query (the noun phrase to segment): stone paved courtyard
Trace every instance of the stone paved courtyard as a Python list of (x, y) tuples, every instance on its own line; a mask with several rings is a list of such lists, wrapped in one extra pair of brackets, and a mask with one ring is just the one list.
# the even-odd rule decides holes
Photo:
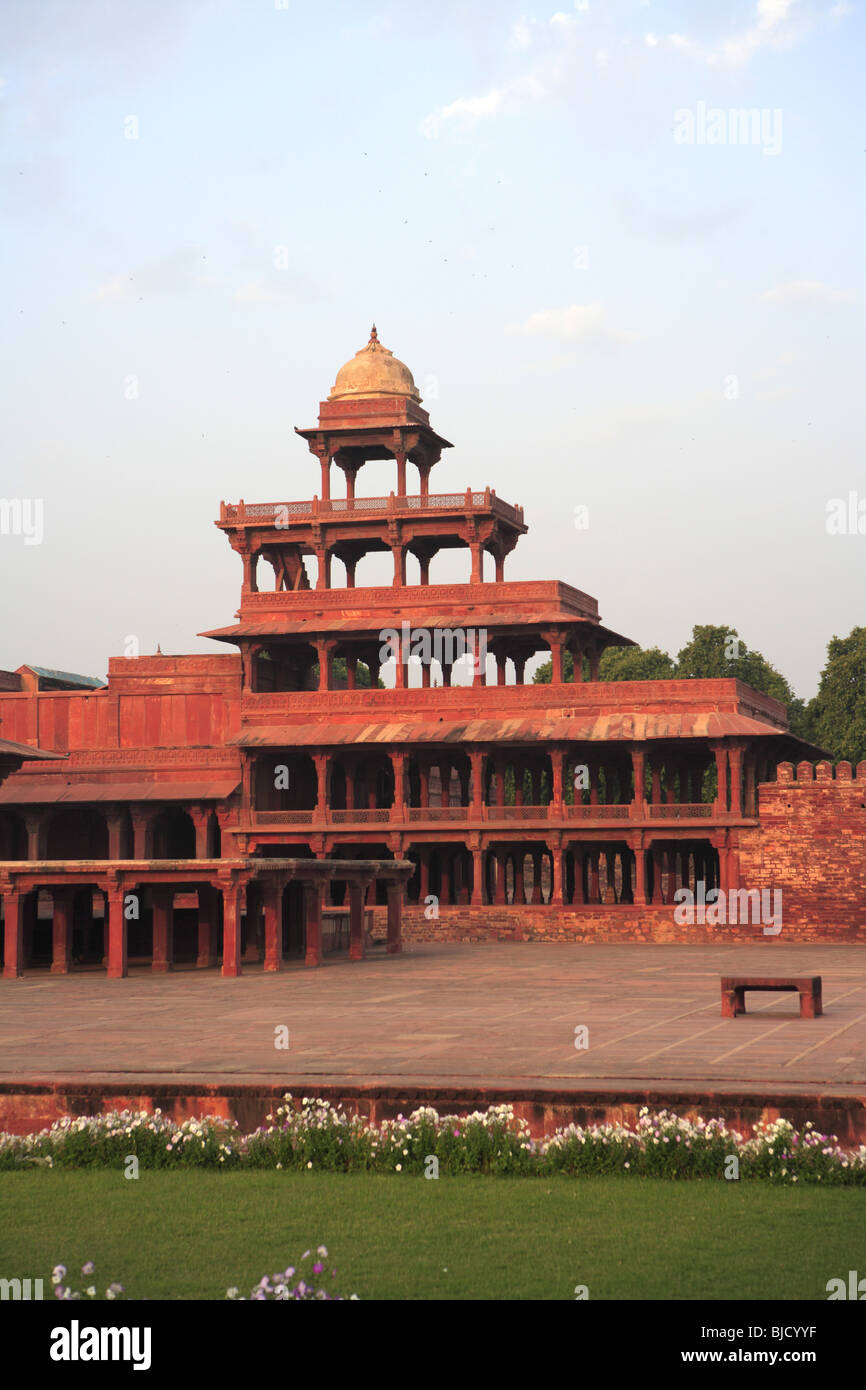
[[(574, 946), (537, 944), (413, 945), (397, 958), (374, 952), (362, 964), (336, 958), (317, 971), (294, 967), (276, 975), (249, 968), (239, 980), (224, 979), (215, 971), (182, 970), (165, 977), (134, 969), (127, 980), (108, 980), (98, 972), (59, 977), (40, 972), (0, 984), (0, 1081), (84, 1080), (319, 1081), (554, 1087), (612, 1081), (634, 1084), (677, 1082), (744, 1089), (772, 1082), (775, 1090), (831, 1085), (836, 1093), (861, 1092), (866, 1081), (866, 957), (858, 946)], [(740, 971), (755, 974), (822, 974), (825, 1014), (815, 1021), (800, 1020), (795, 994), (747, 995), (747, 1015), (731, 1021), (720, 1018), (720, 975)], [(290, 1050), (275, 1050), (274, 1029), (283, 1024), (290, 1030)], [(575, 1026), (589, 1027), (589, 1050), (574, 1049)]]

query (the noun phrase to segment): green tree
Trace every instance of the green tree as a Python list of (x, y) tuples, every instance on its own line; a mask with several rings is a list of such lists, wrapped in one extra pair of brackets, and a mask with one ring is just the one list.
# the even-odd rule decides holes
[(599, 666), (599, 675), (602, 680), (619, 681), (659, 680), (674, 678), (677, 674), (676, 666), (669, 654), (656, 647), (645, 649), (637, 647), (610, 647), (603, 652)]
[(828, 645), (826, 665), (823, 670), (817, 694), (808, 706), (807, 715), (811, 739), (839, 759), (847, 759), (854, 764), (866, 758), (866, 627), (855, 627), (847, 638), (833, 637)]
[(691, 640), (678, 652), (677, 673), (678, 678), (737, 678), (753, 688), (778, 700), (786, 706), (792, 731), (806, 738), (809, 723), (804, 702), (796, 695), (786, 678), (758, 651), (750, 650), (732, 626), (697, 625), (693, 628)]
[[(669, 655), (656, 647), (644, 650), (638, 647), (608, 648), (602, 654), (599, 665), (599, 679), (613, 681), (670, 679), (676, 675), (675, 665)], [(552, 683), (552, 659), (539, 666), (533, 678), (535, 683)], [(566, 650), (563, 663), (565, 681), (572, 681), (574, 664), (572, 653)], [(584, 662), (584, 678), (589, 679), (588, 665)]]

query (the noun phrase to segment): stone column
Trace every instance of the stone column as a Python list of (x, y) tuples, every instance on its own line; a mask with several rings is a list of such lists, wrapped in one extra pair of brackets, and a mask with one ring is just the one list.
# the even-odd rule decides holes
[(541, 851), (534, 846), (531, 851), (533, 866), (533, 884), (531, 898), (530, 900), (532, 904), (542, 904), (541, 876), (541, 866), (542, 858)]
[(198, 884), (198, 947), (196, 964), (197, 968), (207, 968), (217, 964), (216, 944), (217, 912), (217, 897), (215, 889), (209, 884)]
[(479, 847), (472, 848), (473, 869), (472, 886), (470, 902), (472, 906), (482, 906), (484, 902), (484, 869), (483, 850)]
[(405, 817), (405, 795), (404, 784), (405, 778), (406, 756), (405, 751), (391, 751), (390, 756), (394, 785), (394, 797), (391, 812), (391, 819), (401, 824)]
[(53, 888), (52, 955), (51, 974), (68, 974), (70, 967), (71, 949), (72, 913), (74, 897), (73, 887), (59, 886)]
[(260, 883), (251, 881), (247, 886), (246, 899), (246, 941), (242, 957), (243, 963), (259, 963), (262, 959), (263, 929), (263, 912), (262, 887)]
[[(314, 754), (314, 761), (317, 778), (317, 803), (316, 808), (319, 820), (327, 820), (329, 810), (327, 797), (328, 767), (329, 760), (327, 754)], [(348, 786), (347, 788), (347, 803), (348, 801)]]
[(305, 966), (310, 967), (319, 967), (322, 962), (322, 909), (324, 889), (324, 881), (305, 882), (303, 887), (306, 935), (306, 943)]
[(585, 853), (583, 848), (579, 846), (573, 849), (574, 861), (574, 904), (579, 905), (584, 905), (587, 899), (587, 895), (584, 885), (585, 859)]
[(152, 972), (157, 973), (167, 973), (173, 969), (173, 906), (174, 892), (173, 888), (157, 887), (152, 890), (152, 917), (153, 927)]
[(349, 881), (348, 890), (350, 910), (350, 937), (349, 960), (361, 960), (364, 956), (364, 907), (366, 891), (366, 886), (359, 881)]
[(26, 903), (26, 895), (14, 888), (3, 892), (3, 901), (5, 920), (4, 978), (18, 978), (24, 973), (24, 926)]
[(24, 813), (23, 818), (27, 834), (27, 860), (32, 861), (38, 861), (43, 857), (42, 832), (42, 814), (30, 811)]
[(124, 911), (124, 891), (122, 886), (112, 881), (105, 895), (105, 908), (107, 920), (107, 974), (109, 978), (125, 978), (128, 973), (127, 924)]
[(122, 856), (122, 846), (123, 816), (120, 811), (112, 811), (106, 817), (108, 832), (108, 858), (113, 861), (121, 860)]
[(716, 744), (712, 748), (715, 757), (717, 773), (717, 790), (714, 811), (715, 815), (727, 815), (727, 750), (724, 744)]
[(241, 926), (241, 903), (242, 889), (235, 883), (222, 885), (223, 911), (223, 949), (222, 976), (234, 978), (241, 975), (242, 970), (240, 946)]
[(264, 933), (265, 941), (264, 970), (269, 973), (282, 970), (282, 882), (278, 880), (268, 880), (262, 882), (261, 888), (264, 911)]
[(130, 809), (133, 828), (134, 844), (133, 855), (135, 859), (146, 859), (152, 857), (150, 841), (150, 814), (144, 807), (134, 806)]
[(199, 807), (192, 807), (189, 811), (195, 830), (195, 837), (196, 841), (195, 854), (196, 859), (207, 859), (209, 855), (208, 837), (211, 815), (209, 808)]
[(743, 744), (733, 742), (730, 746), (730, 776), (731, 780), (730, 789), (731, 813), (736, 816), (742, 815), (742, 774)]
[(565, 883), (566, 871), (564, 850), (555, 845), (551, 852), (551, 886), (550, 905), (565, 905)]
[(386, 954), (400, 954), (402, 950), (402, 937), (401, 933), (402, 917), (402, 884), (398, 882), (388, 882), (387, 887), (387, 933)]
[(506, 856), (504, 850), (497, 849), (492, 852), (496, 871), (494, 897), (494, 905), (504, 905), (506, 901)]
[(524, 862), (525, 857), (523, 847), (519, 846), (514, 857), (514, 902), (521, 906), (525, 905)]
[(631, 751), (634, 785), (631, 812), (633, 818), (641, 820), (645, 817), (645, 762), (646, 754), (644, 744), (634, 744)]
[(646, 858), (641, 836), (639, 837), (633, 852), (635, 856), (635, 879), (634, 900), (637, 904), (642, 906), (647, 904), (646, 879)]

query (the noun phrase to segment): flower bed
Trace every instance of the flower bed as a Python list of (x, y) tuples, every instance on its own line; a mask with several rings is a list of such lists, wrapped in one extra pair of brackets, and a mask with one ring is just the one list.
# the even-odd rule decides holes
[(745, 1178), (783, 1183), (866, 1184), (866, 1146), (845, 1150), (835, 1137), (819, 1133), (808, 1123), (800, 1133), (786, 1119), (755, 1125), (749, 1136), (727, 1128), (723, 1119), (689, 1120), (667, 1111), (652, 1114), (642, 1109), (636, 1124), (570, 1125), (541, 1140), (532, 1140), (527, 1123), (517, 1118), (510, 1105), (498, 1105), (465, 1117), (441, 1116), (429, 1106), (376, 1126), (322, 1099), (295, 1100), (288, 1094), (264, 1127), (244, 1136), (235, 1122), (212, 1117), (174, 1122), (159, 1112), (125, 1111), (59, 1121), (43, 1132), (22, 1136), (0, 1133), (0, 1171), (33, 1166), (123, 1168), (134, 1158), (140, 1167), (268, 1168), (322, 1171), (362, 1171), (431, 1177), (461, 1173), (538, 1176), (560, 1173), (572, 1176), (615, 1173), (666, 1178)]
[[(328, 1249), (322, 1245), (314, 1252), (306, 1250), (297, 1265), (262, 1278), (249, 1294), (250, 1301), (344, 1301), (344, 1297), (322, 1282), (323, 1278), (335, 1279), (338, 1271), (334, 1268), (328, 1273), (324, 1262), (328, 1255)], [(97, 1300), (101, 1297), (97, 1284), (93, 1282), (95, 1275), (94, 1261), (87, 1261), (81, 1268), (81, 1279), (69, 1275), (65, 1265), (59, 1264), (53, 1268), (51, 1279), (55, 1297), (64, 1301)], [(124, 1285), (114, 1282), (105, 1289), (103, 1297), (107, 1300), (123, 1299), (125, 1292)], [(227, 1290), (225, 1298), (234, 1301), (245, 1301), (236, 1286)], [(348, 1297), (352, 1301), (359, 1299), (355, 1293)]]

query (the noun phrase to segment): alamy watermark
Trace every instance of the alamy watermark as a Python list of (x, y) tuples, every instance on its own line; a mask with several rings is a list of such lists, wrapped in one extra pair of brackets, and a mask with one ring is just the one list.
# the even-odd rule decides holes
[(0, 536), (14, 535), (23, 537), (24, 545), (40, 545), (44, 538), (44, 503), (42, 498), (0, 498)]
[(674, 910), (674, 921), (679, 925), (705, 924), (712, 926), (761, 924), (765, 936), (777, 936), (782, 930), (782, 889), (711, 889), (707, 893), (705, 881), (701, 880), (696, 883), (696, 893), (687, 887), (677, 888), (672, 897), (677, 905)]
[(394, 628), (384, 628), (379, 632), (380, 648), (379, 657), (381, 664), (393, 659), (397, 664), (406, 665), (410, 657), (414, 657), (428, 667), (434, 659), (444, 666), (452, 666), (458, 659), (470, 656), (475, 674), (483, 674), (486, 668), (487, 648), (487, 629), (412, 628), (410, 622), (403, 620), (399, 631)]
[(694, 109), (680, 108), (674, 112), (674, 139), (676, 143), (686, 145), (735, 146), (752, 146), (761, 148), (764, 155), (779, 155), (782, 147), (782, 111), (778, 108), (725, 108), (707, 107), (705, 102), (699, 101)]

